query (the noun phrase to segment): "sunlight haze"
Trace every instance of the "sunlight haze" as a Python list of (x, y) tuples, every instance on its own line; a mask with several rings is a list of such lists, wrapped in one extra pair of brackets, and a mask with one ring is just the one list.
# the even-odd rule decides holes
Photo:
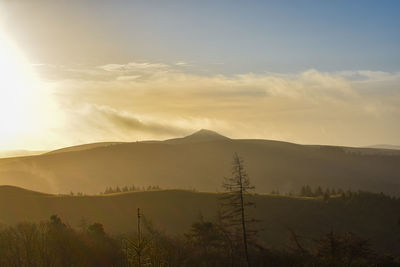
[(0, 267), (147, 267), (295, 267), (299, 266), (337, 267), (400, 266), (400, 0), (46, 0), (0, 0)]
[(131, 141), (169, 138), (186, 135), (202, 128), (215, 130), (232, 138), (251, 138), (280, 140), (306, 144), (325, 144), (355, 146), (386, 144), (399, 145), (400, 93), (400, 65), (398, 23), (394, 9), (383, 3), (354, 1), (350, 6), (344, 0), (324, 6), (313, 0), (312, 11), (301, 5), (289, 6), (278, 1), (255, 1), (248, 5), (236, 1), (228, 7), (225, 1), (184, 2), (172, 1), (167, 5), (160, 1), (98, 1), (95, 6), (92, 1), (0, 1), (1, 18), (0, 69), (3, 78), (0, 83), (0, 115), (1, 121), (0, 150), (17, 149), (45, 150), (86, 143), (105, 141)]

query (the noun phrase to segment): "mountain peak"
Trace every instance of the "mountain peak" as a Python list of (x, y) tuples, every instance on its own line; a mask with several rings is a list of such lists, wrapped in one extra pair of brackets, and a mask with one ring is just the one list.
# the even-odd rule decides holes
[(203, 142), (221, 140), (230, 140), (229, 138), (222, 135), (214, 131), (209, 130), (205, 129), (202, 129), (190, 135), (186, 136), (182, 138), (172, 139), (166, 141), (175, 143), (179, 142), (180, 143), (185, 142), (183, 143), (190, 142)]
[(185, 138), (189, 139), (203, 139), (210, 140), (219, 139), (217, 140), (224, 139), (230, 139), (214, 131), (205, 129), (202, 129), (192, 134), (185, 137)]
[(206, 129), (202, 129), (186, 137), (193, 136), (191, 137), (196, 136), (214, 136), (223, 137), (227, 138), (226, 137), (214, 131)]

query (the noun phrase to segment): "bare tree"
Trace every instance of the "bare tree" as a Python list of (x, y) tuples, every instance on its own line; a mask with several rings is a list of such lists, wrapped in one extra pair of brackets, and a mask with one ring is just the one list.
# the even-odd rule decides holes
[(250, 267), (251, 265), (249, 258), (248, 244), (250, 239), (255, 235), (256, 231), (249, 229), (249, 224), (256, 221), (250, 217), (247, 212), (249, 207), (254, 206), (254, 202), (249, 201), (249, 197), (254, 188), (251, 184), (244, 167), (243, 161), (236, 152), (233, 157), (232, 170), (232, 176), (224, 179), (223, 186), (226, 192), (220, 198), (222, 206), (221, 214), (222, 218), (226, 223), (226, 226), (231, 229), (232, 235), (236, 235), (238, 241), (242, 242), (247, 266)]

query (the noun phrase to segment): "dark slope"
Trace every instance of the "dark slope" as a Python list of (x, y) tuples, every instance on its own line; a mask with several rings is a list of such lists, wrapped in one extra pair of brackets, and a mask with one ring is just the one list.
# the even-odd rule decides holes
[[(30, 197), (32, 196), (37, 197), (52, 196), (51, 194), (43, 193), (26, 189), (21, 188), (13, 186), (7, 185), (1, 185), (0, 188), (0, 194), (1, 198), (5, 198), (6, 199), (9, 197)], [(4, 202), (9, 204), (11, 204), (7, 201)]]
[(71, 190), (77, 192), (98, 193), (108, 186), (139, 185), (158, 185), (163, 188), (194, 188), (205, 191), (220, 191), (222, 178), (230, 175), (232, 155), (235, 151), (244, 158), (246, 167), (252, 182), (256, 187), (258, 192), (267, 192), (278, 189), (282, 191), (298, 191), (302, 185), (306, 184), (347, 189), (349, 188), (396, 194), (400, 194), (400, 153), (384, 154), (381, 150), (322, 146), (306, 146), (283, 142), (262, 140), (236, 140), (227, 138), (212, 132), (202, 131), (188, 137), (164, 141), (124, 143), (98, 147), (90, 149), (22, 158), (0, 160), (0, 183), (31, 188), (35, 190), (58, 193), (67, 193)]
[[(0, 221), (7, 224), (12, 224), (22, 221), (38, 221), (48, 219), (52, 214), (56, 214), (73, 227), (78, 227), (84, 219), (87, 223), (102, 222), (106, 230), (115, 233), (135, 231), (136, 227), (136, 210), (140, 207), (145, 215), (146, 219), (152, 222), (157, 229), (165, 231), (170, 234), (181, 234), (187, 231), (192, 223), (199, 219), (201, 215), (208, 219), (212, 219), (216, 214), (218, 203), (218, 194), (212, 193), (200, 193), (178, 190), (152, 191), (147, 192), (125, 193), (102, 196), (64, 196), (48, 195), (12, 188), (0, 188)], [(320, 199), (287, 197), (266, 195), (258, 195), (255, 200), (256, 204), (256, 209), (252, 211), (253, 217), (263, 221), (259, 226), (265, 230), (261, 232), (260, 239), (269, 246), (284, 246), (288, 240), (288, 228), (295, 230), (297, 234), (309, 238), (313, 238), (331, 231), (351, 231), (370, 239), (372, 243), (385, 250), (400, 254), (399, 240), (400, 236), (400, 230), (397, 223), (400, 212), (400, 202), (376, 196), (343, 201), (341, 198), (332, 198), (327, 203)], [(21, 192), (17, 194), (3, 194), (7, 191)]]

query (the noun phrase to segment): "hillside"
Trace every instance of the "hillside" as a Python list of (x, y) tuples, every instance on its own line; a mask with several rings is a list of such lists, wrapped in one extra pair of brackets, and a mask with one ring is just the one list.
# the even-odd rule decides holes
[(79, 145), (63, 148), (51, 151), (46, 154), (52, 154), (68, 152), (75, 152), (80, 151), (97, 148), (100, 147), (105, 147), (114, 145), (118, 144), (122, 144), (122, 142), (98, 142), (100, 143), (95, 143)]
[(48, 153), (43, 155), (6, 159), (0, 159), (0, 184), (8, 184), (51, 193), (65, 193), (74, 192), (99, 193), (109, 186), (140, 185), (138, 186), (158, 185), (162, 188), (194, 188), (204, 191), (220, 191), (223, 177), (230, 175), (232, 156), (235, 151), (245, 159), (245, 166), (252, 182), (256, 187), (258, 192), (269, 192), (274, 189), (283, 192), (298, 191), (302, 185), (306, 184), (347, 189), (351, 188), (377, 192), (381, 191), (392, 194), (400, 194), (400, 151), (365, 148), (353, 148), (326, 146), (311, 146), (268, 140), (247, 140), (231, 139), (210, 131), (203, 130), (187, 137), (169, 140), (126, 143), (107, 143), (107, 145), (82, 146), (77, 149), (60, 150), (56, 153)]
[(400, 150), (400, 146), (392, 145), (384, 144), (381, 144), (377, 145), (369, 146), (369, 148), (385, 149), (396, 150)]
[(21, 150), (0, 150), (0, 158), (18, 157), (28, 156), (44, 154), (48, 151), (39, 151)]
[[(168, 190), (127, 193), (99, 196), (64, 196), (35, 193), (23, 189), (3, 186), (0, 190), (0, 221), (6, 224), (12, 224), (22, 221), (38, 221), (47, 219), (53, 214), (57, 214), (65, 221), (74, 227), (79, 227), (83, 221), (87, 223), (101, 222), (109, 232), (116, 233), (136, 231), (136, 208), (141, 208), (147, 220), (152, 222), (156, 228), (170, 234), (181, 234), (189, 229), (191, 224), (202, 216), (208, 219), (212, 220), (216, 214), (218, 203), (218, 193), (206, 193), (177, 190)], [(326, 202), (321, 199), (266, 195), (259, 195), (255, 196), (256, 208), (252, 212), (252, 216), (262, 221), (259, 225), (260, 229), (264, 229), (260, 235), (261, 240), (268, 246), (284, 246), (288, 240), (288, 228), (295, 230), (297, 234), (305, 237), (304, 242), (332, 230), (337, 231), (351, 231), (371, 240), (377, 247), (400, 255), (399, 239), (400, 235), (400, 228), (397, 223), (400, 215), (400, 201), (375, 195), (367, 194), (350, 199), (332, 198)]]

